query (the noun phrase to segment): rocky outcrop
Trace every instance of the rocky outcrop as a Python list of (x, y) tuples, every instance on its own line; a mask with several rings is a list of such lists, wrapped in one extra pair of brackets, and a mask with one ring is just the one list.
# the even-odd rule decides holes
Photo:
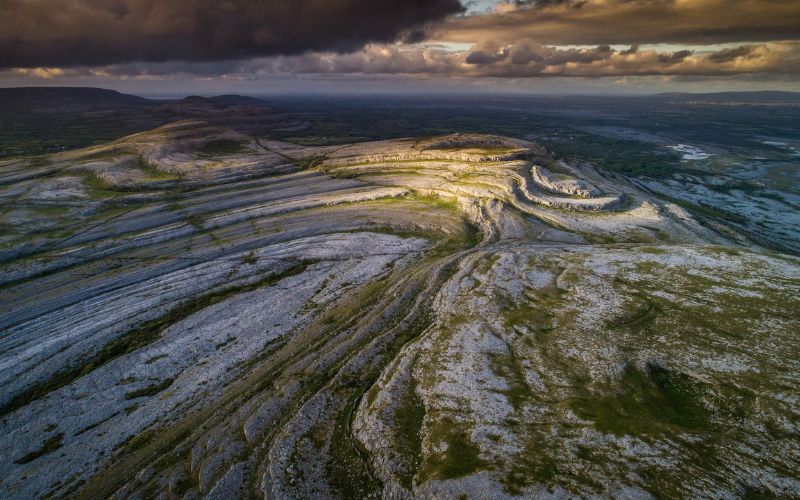
[[(544, 167), (539, 165), (533, 165), (531, 171), (534, 181), (543, 187), (554, 192), (576, 197), (587, 198), (595, 198), (601, 195), (601, 191), (584, 180), (573, 177), (567, 174), (556, 174), (551, 172)], [(562, 161), (561, 166), (567, 166)]]

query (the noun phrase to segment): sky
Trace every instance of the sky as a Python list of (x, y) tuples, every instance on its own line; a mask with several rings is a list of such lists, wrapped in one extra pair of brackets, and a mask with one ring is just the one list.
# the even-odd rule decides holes
[(185, 0), (0, 0), (0, 86), (57, 85), (106, 87), (142, 95), (165, 97), (190, 94), (423, 93), (641, 94), (672, 91), (709, 92), (732, 90), (800, 90), (800, 0)]

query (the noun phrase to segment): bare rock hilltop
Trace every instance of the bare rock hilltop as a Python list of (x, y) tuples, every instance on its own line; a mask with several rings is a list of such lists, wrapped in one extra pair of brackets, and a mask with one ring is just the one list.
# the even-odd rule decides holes
[(197, 116), (98, 146), (0, 162), (0, 491), (2, 498), (329, 498), (694, 497), (797, 496), (800, 491), (800, 316), (800, 259), (761, 248), (730, 227), (708, 223), (624, 178), (552, 154), (535, 143), (496, 136), (466, 134), (318, 147), (269, 140), (213, 122), (190, 101), (174, 105)]

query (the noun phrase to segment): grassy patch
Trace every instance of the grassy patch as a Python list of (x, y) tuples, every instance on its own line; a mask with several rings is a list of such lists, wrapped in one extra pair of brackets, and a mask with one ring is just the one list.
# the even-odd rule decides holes
[(565, 292), (554, 285), (538, 289), (531, 290), (525, 301), (518, 303), (510, 303), (503, 307), (504, 325), (508, 330), (516, 326), (525, 326), (537, 331), (549, 331), (554, 329), (557, 325), (556, 315), (553, 311), (560, 302)]
[(64, 436), (62, 432), (47, 439), (42, 443), (41, 447), (21, 457), (14, 462), (17, 464), (27, 464), (42, 456), (52, 452), (58, 449), (62, 446)]
[(377, 498), (381, 490), (381, 483), (372, 476), (369, 466), (362, 456), (363, 450), (359, 449), (360, 443), (352, 437), (349, 429), (353, 405), (348, 404), (336, 420), (330, 444), (330, 453), (334, 460), (329, 460), (326, 465), (326, 474), (331, 486), (343, 498)]
[(593, 421), (596, 428), (602, 432), (619, 436), (630, 435), (641, 437), (657, 436), (673, 431), (703, 431), (710, 427), (709, 412), (700, 401), (699, 386), (686, 375), (669, 370), (650, 363), (644, 371), (629, 365), (616, 385), (607, 386), (585, 397), (573, 399), (567, 403), (581, 418)]
[(258, 262), (258, 258), (252, 251), (241, 257), (242, 262), (246, 264), (254, 264)]
[(149, 359), (144, 362), (146, 364), (151, 364), (160, 359), (168, 357), (167, 356), (167, 354), (160, 354)]
[(317, 155), (299, 159), (293, 160), (293, 161), (297, 167), (303, 170), (314, 168), (322, 164), (327, 158), (325, 155)]
[(200, 231), (205, 231), (203, 223), (204, 220), (202, 216), (197, 214), (191, 214), (186, 216), (186, 221), (192, 226), (196, 229)]
[(396, 449), (404, 459), (403, 470), (397, 473), (400, 483), (409, 490), (413, 487), (413, 479), (420, 465), (422, 445), (421, 430), (425, 415), (425, 406), (416, 391), (416, 383), (412, 378), (405, 388), (394, 412), (394, 429), (397, 438)]
[(99, 176), (95, 172), (90, 172), (84, 179), (84, 185), (89, 189), (92, 194), (98, 195), (108, 191), (114, 191), (117, 189), (117, 185)]
[(554, 325), (554, 315), (546, 309), (533, 302), (525, 302), (520, 304), (516, 304), (505, 309), (504, 314), (505, 317), (504, 322), (505, 327), (509, 329), (515, 326), (526, 326), (533, 329), (545, 331), (553, 329)]
[(146, 181), (160, 181), (179, 180), (183, 178), (180, 174), (165, 172), (160, 170), (146, 162), (140, 158), (139, 166), (147, 176)]
[(505, 491), (512, 495), (521, 495), (523, 487), (533, 484), (548, 484), (554, 479), (558, 471), (556, 461), (541, 450), (532, 450), (527, 448), (524, 452), (515, 457), (515, 461), (508, 472), (501, 480)]
[(73, 435), (76, 436), (83, 434), (97, 427), (111, 419), (119, 414), (119, 412), (116, 412), (101, 420), (87, 426), (81, 429)]
[(428, 457), (423, 472), (426, 479), (453, 479), (468, 475), (476, 471), (484, 465), (480, 457), (480, 448), (470, 440), (467, 430), (456, 424), (451, 418), (444, 418), (433, 424), (430, 430), (430, 438), (434, 446), (439, 443), (446, 442), (446, 451)]
[(229, 337), (224, 340), (224, 341), (219, 343), (215, 345), (215, 350), (218, 350), (228, 345), (233, 342), (238, 338), (234, 336), (229, 336)]
[(156, 394), (164, 390), (170, 386), (174, 381), (171, 377), (159, 383), (152, 384), (144, 388), (132, 391), (125, 394), (125, 399), (128, 400), (135, 399), (140, 397), (151, 396)]

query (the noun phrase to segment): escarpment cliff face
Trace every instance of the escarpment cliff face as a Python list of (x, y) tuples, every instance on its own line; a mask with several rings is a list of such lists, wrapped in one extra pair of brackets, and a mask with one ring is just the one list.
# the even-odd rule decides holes
[(797, 336), (800, 301), (800, 260), (756, 248), (732, 228), (694, 219), (686, 210), (588, 164), (555, 158), (537, 144), (495, 136), (459, 135), (310, 148), (256, 137), (191, 119), (99, 146), (0, 163), (0, 283), (0, 491), (5, 499), (38, 497), (283, 498), (590, 496), (796, 495), (800, 484)]

